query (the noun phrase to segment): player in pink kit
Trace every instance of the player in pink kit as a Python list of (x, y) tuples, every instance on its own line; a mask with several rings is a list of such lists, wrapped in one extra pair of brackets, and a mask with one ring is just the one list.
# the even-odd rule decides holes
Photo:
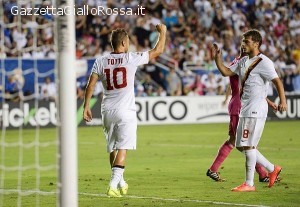
[(101, 106), (101, 112), (102, 116), (103, 128), (107, 144), (107, 151), (110, 155), (109, 157), (111, 168), (111, 179), (107, 191), (107, 195), (111, 197), (121, 197), (127, 193), (128, 185), (125, 181), (123, 176), (127, 150), (136, 150), (136, 140), (137, 122), (135, 101), (134, 88), (134, 82), (136, 70), (139, 65), (147, 64), (151, 60), (163, 53), (165, 45), (166, 33), (166, 26), (162, 24), (158, 24), (156, 28), (159, 34), (159, 38), (157, 44), (152, 50), (144, 52), (128, 52), (129, 44), (129, 37), (127, 33), (124, 29), (117, 29), (111, 32), (111, 44), (114, 52), (96, 59), (86, 88), (85, 95), (83, 117), (85, 121), (89, 122), (93, 119), (89, 104), (96, 84), (99, 78), (104, 86), (104, 94)]
[[(228, 111), (230, 116), (229, 130), (228, 134), (229, 136), (228, 138), (219, 149), (218, 153), (213, 162), (211, 166), (208, 170), (206, 174), (208, 176), (212, 179), (216, 181), (226, 181), (219, 176), (218, 170), (221, 165), (228, 156), (235, 145), (235, 141), (236, 131), (238, 123), (241, 106), (240, 94), (239, 87), (239, 75), (234, 75), (229, 77), (230, 82), (230, 86), (226, 93), (226, 97), (224, 103), (226, 103), (231, 87), (231, 94), (232, 96), (229, 103), (228, 107)], [(259, 175), (259, 182), (269, 182), (268, 174), (260, 164), (256, 164), (256, 170)], [(234, 65), (240, 58), (244, 56), (244, 55), (241, 51), (241, 55), (233, 60), (229, 65)], [(276, 105), (272, 102), (268, 100), (269, 105), (276, 111)]]
[(240, 185), (230, 190), (237, 192), (249, 192), (257, 190), (254, 185), (254, 174), (256, 162), (262, 165), (267, 169), (269, 178), (268, 187), (272, 187), (276, 180), (282, 169), (281, 167), (272, 163), (263, 156), (257, 148), (260, 139), (264, 128), (268, 110), (268, 104), (266, 98), (269, 86), (269, 82), (272, 82), (276, 87), (280, 100), (277, 110), (281, 112), (286, 111), (287, 105), (283, 86), (274, 67), (274, 63), (266, 56), (260, 53), (259, 49), (262, 43), (262, 37), (258, 30), (251, 29), (243, 34), (242, 43), (242, 50), (248, 55), (243, 57), (236, 63), (229, 67), (224, 65), (222, 59), (221, 51), (216, 43), (214, 46), (213, 52), (216, 64), (219, 70), (223, 76), (229, 76), (238, 75), (241, 83), (240, 95), (242, 104), (242, 107), (239, 116), (239, 122), (237, 128), (235, 145), (237, 149), (241, 151), (245, 156), (245, 162), (246, 172), (245, 181)]

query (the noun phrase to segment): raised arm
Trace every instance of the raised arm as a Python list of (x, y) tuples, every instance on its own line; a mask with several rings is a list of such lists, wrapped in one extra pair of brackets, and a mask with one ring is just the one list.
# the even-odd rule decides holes
[(232, 76), (236, 74), (232, 72), (229, 68), (224, 65), (222, 59), (221, 50), (216, 43), (213, 43), (213, 56), (214, 58), (218, 69), (222, 75), (223, 76)]
[(287, 106), (286, 99), (284, 91), (284, 88), (282, 83), (280, 79), (278, 78), (274, 78), (272, 81), (275, 86), (280, 99), (280, 102), (278, 106), (278, 110), (281, 112), (286, 111)]
[(163, 53), (165, 47), (166, 35), (166, 26), (163, 24), (159, 24), (155, 26), (159, 34), (159, 38), (155, 46), (152, 50), (149, 51), (149, 60), (153, 59), (157, 57), (161, 54)]
[(92, 119), (92, 113), (90, 109), (90, 101), (93, 94), (94, 89), (98, 80), (98, 74), (94, 73), (92, 73), (89, 78), (89, 80), (86, 87), (85, 92), (84, 104), (83, 105), (84, 109), (83, 113), (83, 117), (85, 121), (90, 122)]

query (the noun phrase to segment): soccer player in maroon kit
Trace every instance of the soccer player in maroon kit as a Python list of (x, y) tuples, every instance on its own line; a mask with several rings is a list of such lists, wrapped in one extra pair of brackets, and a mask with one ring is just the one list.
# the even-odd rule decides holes
[[(219, 149), (218, 153), (213, 162), (211, 166), (208, 170), (206, 174), (208, 176), (212, 179), (216, 181), (226, 181), (219, 176), (218, 170), (221, 165), (228, 156), (235, 145), (235, 141), (236, 131), (239, 119), (239, 115), (241, 107), (240, 93), (239, 86), (239, 75), (235, 75), (229, 77), (232, 96), (229, 103), (228, 107), (228, 111), (230, 116), (229, 130), (228, 134), (229, 136), (228, 138)], [(268, 174), (261, 165), (257, 163), (255, 167), (256, 171), (259, 175), (259, 182), (269, 182)], [(273, 108), (273, 110), (277, 110), (277, 105), (268, 99), (267, 99), (269, 106)], [(230, 64), (231, 65), (235, 64), (240, 58), (245, 55), (241, 52), (239, 57), (235, 58)], [(226, 93), (226, 98), (224, 102), (226, 102), (228, 95), (228, 90), (230, 92), (229, 87)]]

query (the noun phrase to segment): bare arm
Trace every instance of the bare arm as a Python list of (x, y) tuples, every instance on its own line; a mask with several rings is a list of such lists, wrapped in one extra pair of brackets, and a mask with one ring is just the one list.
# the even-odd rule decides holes
[(89, 78), (89, 80), (85, 90), (84, 103), (83, 105), (84, 109), (83, 113), (83, 117), (85, 121), (90, 122), (92, 119), (92, 114), (90, 108), (90, 101), (93, 94), (94, 89), (96, 84), (98, 80), (98, 75), (96, 73), (92, 73)]
[(221, 50), (216, 43), (213, 43), (213, 56), (214, 58), (218, 69), (223, 76), (232, 76), (236, 74), (234, 73), (227, 67), (223, 64), (221, 53)]
[(149, 51), (149, 60), (156, 58), (158, 56), (163, 53), (165, 47), (166, 35), (166, 26), (163, 24), (160, 24), (156, 25), (156, 28), (159, 33), (159, 38), (155, 46), (152, 50)]
[(280, 100), (280, 102), (278, 106), (278, 110), (281, 112), (286, 111), (287, 106), (286, 101), (285, 93), (284, 92), (284, 88), (282, 83), (280, 79), (278, 78), (273, 79), (272, 81), (275, 86), (279, 96)]
[(230, 84), (228, 84), (225, 95), (225, 99), (222, 104), (222, 105), (226, 105), (226, 104), (228, 100), (229, 95), (231, 95), (231, 89)]

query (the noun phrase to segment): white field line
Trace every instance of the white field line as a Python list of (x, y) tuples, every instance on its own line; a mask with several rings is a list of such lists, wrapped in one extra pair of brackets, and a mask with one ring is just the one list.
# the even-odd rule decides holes
[[(269, 206), (260, 205), (246, 204), (237, 203), (219, 202), (215, 201), (199, 200), (192, 200), (186, 199), (170, 198), (152, 197), (142, 196), (128, 195), (123, 198), (140, 199), (155, 200), (166, 201), (177, 202), (184, 203), (182, 202), (189, 203), (206, 203), (218, 205), (235, 206), (257, 207), (271, 207)], [(0, 194), (6, 195), (13, 194), (18, 194), (22, 196), (26, 196), (34, 194), (45, 195), (43, 196), (55, 195), (58, 193), (56, 192), (49, 192), (37, 190), (20, 190), (22, 191), (15, 189), (5, 189), (7, 190), (0, 189)], [(84, 193), (79, 193), (77, 194), (85, 196), (102, 197), (109, 197), (105, 194), (104, 194)]]
[[(181, 147), (198, 148), (215, 148), (221, 146), (219, 145), (204, 145), (190, 144), (186, 144), (166, 143), (160, 144), (154, 143), (149, 145), (152, 145), (150, 146), (163, 147), (167, 146), (170, 147)], [(98, 142), (94, 142), (82, 141), (83, 142), (79, 142), (79, 144), (86, 145), (96, 145), (100, 144)], [(259, 149), (275, 151), (278, 151), (278, 148), (270, 147), (263, 147), (259, 146)], [(300, 149), (296, 148), (280, 148), (280, 150), (285, 151), (297, 151)], [(138, 147), (137, 151), (139, 149)]]
[[(170, 198), (152, 197), (140, 196), (130, 195), (132, 196), (129, 195), (125, 196), (124, 197), (124, 198), (141, 199), (154, 200), (169, 201), (174, 202), (178, 202), (183, 203), (181, 202), (192, 203), (206, 203), (218, 205), (235, 206), (239, 206), (256, 207), (270, 207), (268, 206), (261, 205), (243, 204), (237, 203), (219, 202), (215, 201), (197, 200), (190, 200), (186, 199)], [(83, 193), (79, 193), (79, 195), (93, 196), (98, 197), (109, 197), (105, 194), (101, 194)]]
[[(156, 144), (150, 144), (150, 146), (165, 147), (165, 146), (174, 147), (183, 147), (200, 148), (216, 148), (216, 146), (218, 147), (221, 145), (205, 145), (189, 144), (179, 144), (173, 143), (175, 144), (168, 143), (162, 144), (158, 144), (154, 143)], [(278, 148), (270, 147), (264, 147), (258, 146), (258, 149), (269, 150), (274, 151), (278, 151)], [(285, 151), (285, 150), (290, 151), (299, 151), (299, 148), (286, 148), (280, 147), (280, 150)]]
[(78, 144), (83, 145), (101, 145), (99, 143), (101, 142), (97, 143), (99, 142), (85, 141), (80, 141), (82, 142), (78, 142)]

